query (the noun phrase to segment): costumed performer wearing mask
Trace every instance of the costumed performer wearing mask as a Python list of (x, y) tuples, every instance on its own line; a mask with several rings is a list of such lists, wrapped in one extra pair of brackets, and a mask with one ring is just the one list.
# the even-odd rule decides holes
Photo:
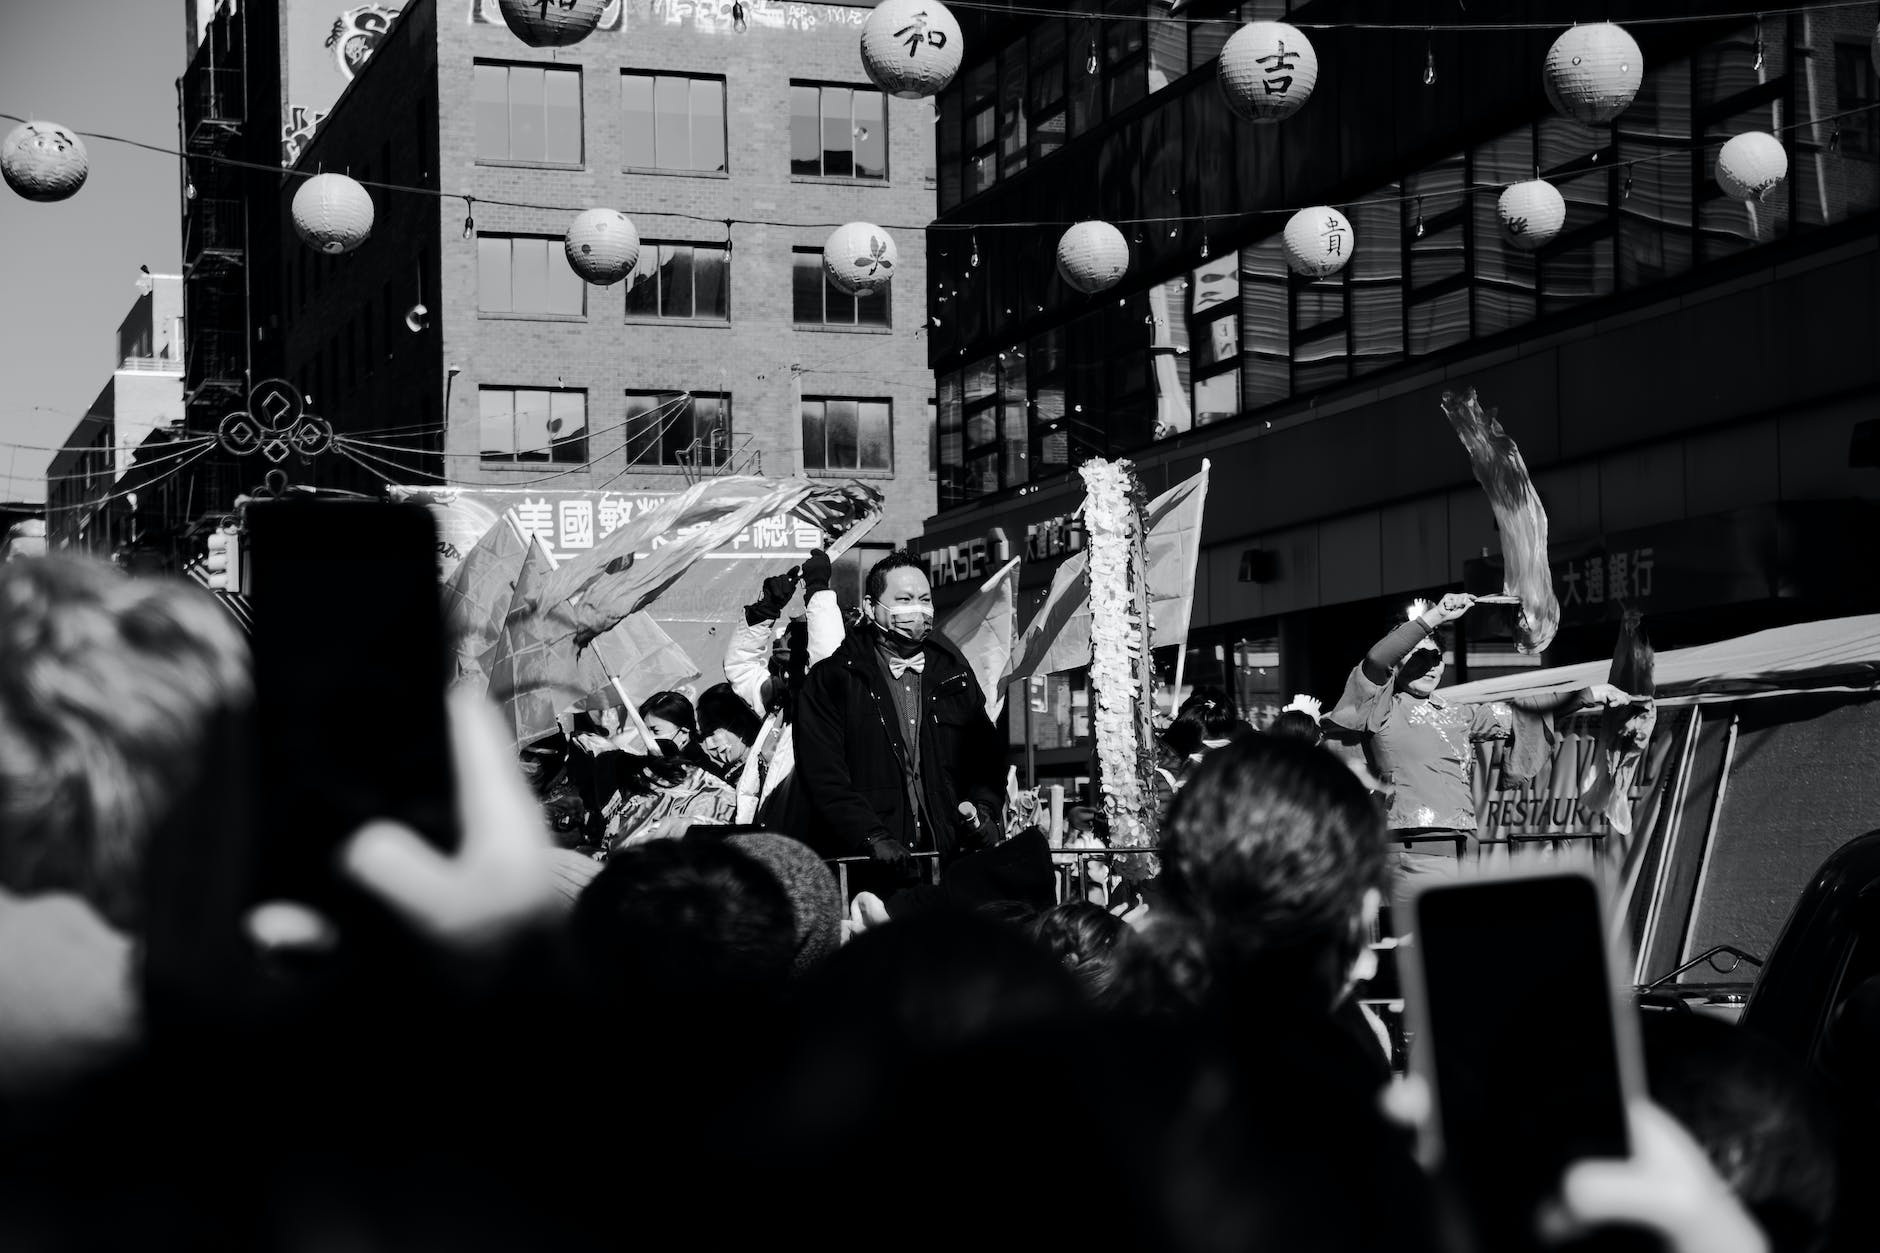
[(1588, 707), (1615, 707), (1635, 703), (1635, 698), (1606, 683), (1576, 691), (1500, 702), (1452, 705), (1435, 694), (1444, 672), (1444, 653), (1435, 633), (1461, 618), (1476, 601), (1472, 596), (1452, 592), (1434, 606), (1420, 601), (1411, 606), (1408, 620), (1378, 642), (1350, 674), (1342, 697), (1321, 725), (1329, 737), (1362, 745), (1368, 766), (1387, 795), (1389, 836), (1401, 845), (1400, 868), (1405, 873), (1452, 873), (1477, 836), (1478, 820), (1473, 784), (1477, 742), (1510, 740), (1504, 778), (1531, 779), (1550, 758), (1556, 739), (1555, 719)]
[(852, 876), (853, 885), (892, 888), (915, 879), (914, 852), (937, 852), (943, 867), (964, 850), (992, 844), (998, 836), (1006, 770), (1004, 745), (986, 714), (984, 696), (971, 668), (954, 645), (935, 633), (931, 589), (923, 567), (911, 554), (896, 551), (875, 565), (865, 579), (864, 617), (833, 655), (810, 671), (798, 703), (794, 730), (797, 782), (805, 805), (799, 836), (827, 857), (868, 855), (879, 865), (879, 874)]

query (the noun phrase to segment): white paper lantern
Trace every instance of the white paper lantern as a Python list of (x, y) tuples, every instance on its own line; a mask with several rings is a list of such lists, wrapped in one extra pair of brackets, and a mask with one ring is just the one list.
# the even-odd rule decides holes
[(1074, 224), (1061, 237), (1056, 252), (1058, 270), (1065, 282), (1080, 292), (1093, 295), (1115, 286), (1127, 273), (1130, 257), (1128, 244), (1119, 228), (1105, 221), (1086, 221)]
[(608, 0), (499, 0), (499, 9), (505, 22), (518, 39), (533, 47), (562, 47), (580, 42), (596, 29)]
[(1342, 270), (1349, 260), (1355, 245), (1355, 237), (1349, 222), (1341, 212), (1327, 205), (1298, 211), (1288, 222), (1283, 235), (1283, 249), (1288, 266), (1296, 273), (1311, 278), (1325, 278)]
[(1289, 118), (1306, 104), (1316, 84), (1318, 63), (1315, 50), (1302, 31), (1284, 22), (1258, 21), (1243, 26), (1224, 45), (1219, 57), (1218, 80), (1229, 107), (1241, 118), (1260, 123), (1274, 123)]
[(1522, 251), (1535, 251), (1556, 237), (1564, 226), (1566, 215), (1565, 201), (1559, 190), (1549, 181), (1538, 179), (1511, 184), (1501, 195), (1498, 202), (1498, 214), (1504, 236), (1511, 246)]
[(1741, 201), (1761, 200), (1787, 177), (1789, 163), (1786, 150), (1778, 139), (1766, 132), (1747, 132), (1734, 137), (1724, 144), (1718, 155), (1716, 170), (1717, 182), (1726, 195)]
[(604, 287), (620, 281), (633, 271), (639, 256), (640, 240), (636, 229), (626, 215), (609, 208), (592, 208), (577, 215), (565, 234), (564, 247), (570, 267), (587, 282)]
[(292, 203), (292, 216), (297, 233), (308, 245), (325, 254), (338, 255), (353, 251), (369, 238), (374, 224), (374, 208), (369, 192), (355, 180), (341, 174), (318, 174), (306, 180), (296, 193)]
[(824, 244), (824, 269), (831, 282), (844, 293), (857, 296), (870, 295), (886, 288), (893, 279), (899, 253), (891, 237), (879, 227), (865, 222), (850, 222), (834, 230)]
[(1569, 28), (1551, 46), (1544, 63), (1544, 85), (1549, 102), (1560, 114), (1588, 125), (1607, 125), (1631, 105), (1642, 83), (1644, 60), (1638, 44), (1622, 27), (1611, 23), (1595, 23)]
[(896, 97), (912, 99), (934, 96), (947, 86), (958, 70), (963, 56), (963, 37), (957, 21), (940, 0), (885, 0), (870, 13), (862, 28), (860, 50), (864, 71), (878, 87)]
[(22, 123), (9, 132), (0, 147), (0, 171), (9, 187), (26, 199), (47, 202), (66, 199), (76, 193), (85, 182), (89, 170), (88, 155), (82, 140), (68, 129), (55, 123), (35, 120)]

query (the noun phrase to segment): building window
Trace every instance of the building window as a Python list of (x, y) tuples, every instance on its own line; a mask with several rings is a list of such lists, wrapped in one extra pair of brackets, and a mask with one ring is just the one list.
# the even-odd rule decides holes
[(892, 410), (891, 401), (829, 397), (805, 398), (801, 406), (803, 465), (806, 470), (859, 470), (892, 471)]
[(823, 325), (887, 327), (891, 325), (890, 289), (885, 287), (873, 294), (856, 297), (843, 293), (830, 282), (824, 270), (821, 248), (798, 248), (793, 250), (793, 320), (800, 325)]
[(728, 394), (663, 391), (627, 391), (626, 396), (626, 448), (628, 465), (687, 467), (721, 467), (729, 460), (731, 429), (731, 398)]
[(482, 313), (551, 315), (580, 317), (585, 315), (586, 284), (571, 270), (561, 238), (512, 235), (478, 235), (479, 270), (478, 307)]
[(1849, 156), (1870, 159), (1880, 158), (1880, 112), (1874, 108), (1880, 104), (1880, 87), (1873, 58), (1867, 43), (1836, 42), (1834, 49), (1835, 61), (1836, 111), (1841, 114), (1841, 152)]
[(475, 104), (478, 160), (568, 165), (580, 165), (583, 159), (581, 74), (579, 69), (478, 61), (475, 65)]
[(867, 88), (791, 82), (791, 174), (800, 177), (831, 177), (882, 180), (887, 178), (887, 138), (885, 98), (881, 92)]
[(587, 460), (586, 391), (575, 389), (530, 389), (506, 387), (484, 387), (480, 389), (480, 457), (484, 463), (535, 463), (546, 462), (584, 464)]
[(625, 307), (628, 318), (649, 318), (726, 321), (729, 316), (729, 248), (722, 244), (647, 241), (643, 243), (635, 270), (628, 280)]
[(624, 165), (628, 169), (692, 171), (716, 173), (727, 172), (725, 86), (724, 78), (622, 71), (621, 92), (625, 139)]
[(1200, 426), (1232, 418), (1240, 412), (1240, 367), (1239, 314), (1241, 281), (1238, 251), (1228, 250), (1195, 271), (1190, 289), (1190, 321), (1188, 341), (1193, 393), (1193, 424)]

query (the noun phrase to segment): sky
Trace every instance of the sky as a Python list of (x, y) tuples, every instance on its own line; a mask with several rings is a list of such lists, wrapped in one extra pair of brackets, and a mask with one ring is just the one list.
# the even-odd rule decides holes
[[(73, 198), (53, 204), (30, 203), (0, 184), (0, 296), (0, 475), (0, 500), (43, 501), (45, 464), (109, 379), (115, 363), (115, 329), (136, 298), (140, 264), (158, 273), (180, 272), (179, 159), (91, 137), (94, 132), (131, 138), (172, 150), (178, 146), (176, 81), (186, 65), (187, 19), (184, 0), (88, 0), (84, 3), (0, 1), (0, 113), (51, 120), (84, 134), (90, 160), (89, 180)], [(0, 119), (0, 135), (17, 124)]]

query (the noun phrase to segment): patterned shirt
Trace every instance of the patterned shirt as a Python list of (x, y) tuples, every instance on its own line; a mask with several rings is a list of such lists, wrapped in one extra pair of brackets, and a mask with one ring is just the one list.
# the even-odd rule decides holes
[(1476, 831), (1477, 821), (1474, 781), (1477, 742), (1513, 739), (1517, 728), (1518, 712), (1505, 703), (1453, 705), (1435, 696), (1420, 698), (1394, 690), (1394, 683), (1378, 684), (1366, 678), (1362, 666), (1353, 669), (1337, 711), (1338, 722), (1360, 732), (1368, 765), (1389, 796), (1388, 825), (1392, 831), (1424, 829)]

